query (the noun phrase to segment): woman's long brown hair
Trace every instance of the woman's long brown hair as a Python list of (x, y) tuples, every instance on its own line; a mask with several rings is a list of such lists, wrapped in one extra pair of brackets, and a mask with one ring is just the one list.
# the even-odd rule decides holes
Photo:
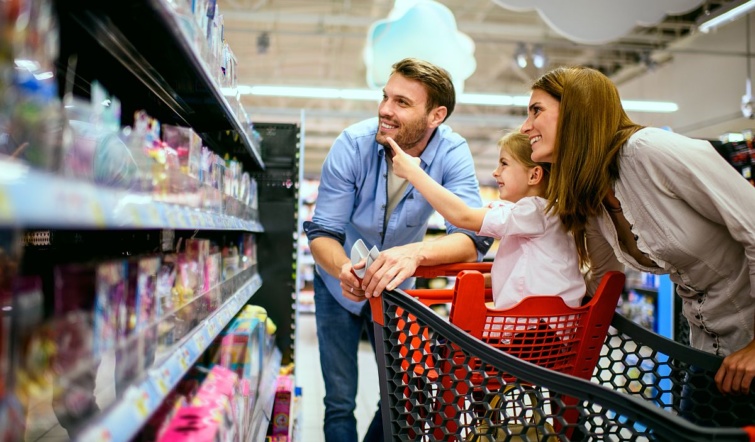
[(622, 107), (618, 91), (610, 79), (598, 71), (582, 67), (561, 67), (548, 72), (534, 82), (532, 89), (539, 89), (559, 100), (560, 104), (550, 181), (547, 192), (547, 209), (559, 216), (566, 229), (574, 235), (581, 265), (589, 265), (585, 239), (585, 231), (588, 219), (601, 213), (601, 204), (619, 175), (619, 152), (630, 136), (643, 127), (631, 121)]

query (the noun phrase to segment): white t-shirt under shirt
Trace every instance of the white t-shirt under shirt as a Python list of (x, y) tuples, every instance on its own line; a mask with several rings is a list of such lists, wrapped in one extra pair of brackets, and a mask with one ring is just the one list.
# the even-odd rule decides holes
[(562, 297), (566, 304), (572, 307), (579, 306), (586, 291), (583, 275), (579, 270), (578, 260), (575, 243), (572, 235), (567, 232), (557, 217), (545, 214), (546, 199), (538, 197), (526, 197), (514, 203), (507, 201), (497, 201), (489, 204), (490, 209), (485, 216), (479, 234), (501, 239), (492, 267), (492, 283), (493, 295), (496, 308), (510, 308), (527, 296), (557, 295)]

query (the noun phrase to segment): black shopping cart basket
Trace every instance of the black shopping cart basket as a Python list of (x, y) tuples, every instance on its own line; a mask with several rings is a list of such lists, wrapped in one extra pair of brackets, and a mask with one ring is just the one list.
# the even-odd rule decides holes
[[(653, 334), (615, 313), (607, 327), (624, 280), (620, 273), (607, 274), (594, 298), (582, 308), (570, 309), (556, 296), (531, 297), (509, 310), (497, 312), (484, 304), (490, 297), (477, 270), (489, 271), (489, 265), (466, 265), (419, 268), (417, 276), (457, 275), (455, 290), (406, 291), (396, 290), (371, 299), (380, 382), (383, 423), (386, 440), (417, 441), (520, 441), (531, 440), (562, 441), (572, 440), (651, 441), (676, 440), (755, 441), (755, 394), (721, 396), (712, 379), (722, 359)], [(428, 305), (442, 302), (452, 303), (449, 319), (437, 315)], [(480, 318), (477, 322), (462, 318)]]

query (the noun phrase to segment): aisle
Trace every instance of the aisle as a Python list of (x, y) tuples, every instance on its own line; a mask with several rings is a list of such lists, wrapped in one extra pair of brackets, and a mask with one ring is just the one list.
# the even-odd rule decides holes
[[(301, 437), (298, 442), (324, 442), (324, 437), (322, 427), (324, 412), (323, 398), (324, 394), (324, 386), (320, 369), (319, 353), (316, 334), (316, 325), (314, 313), (300, 313), (297, 322), (296, 355), (296, 373), (298, 385), (302, 387), (303, 403), (302, 417), (303, 421)], [(378, 374), (373, 351), (368, 342), (362, 342), (360, 346), (359, 355), (360, 374), (356, 414), (360, 442), (361, 441), (374, 414), (379, 396)]]

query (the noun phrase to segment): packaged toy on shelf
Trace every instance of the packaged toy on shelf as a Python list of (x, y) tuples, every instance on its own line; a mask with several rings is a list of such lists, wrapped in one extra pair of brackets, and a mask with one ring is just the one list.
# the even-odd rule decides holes
[(293, 388), (293, 376), (289, 375), (279, 375), (277, 380), (275, 398), (273, 408), (273, 415), (270, 425), (270, 434), (273, 436), (284, 437), (286, 441), (290, 440), (290, 426), (292, 418)]

